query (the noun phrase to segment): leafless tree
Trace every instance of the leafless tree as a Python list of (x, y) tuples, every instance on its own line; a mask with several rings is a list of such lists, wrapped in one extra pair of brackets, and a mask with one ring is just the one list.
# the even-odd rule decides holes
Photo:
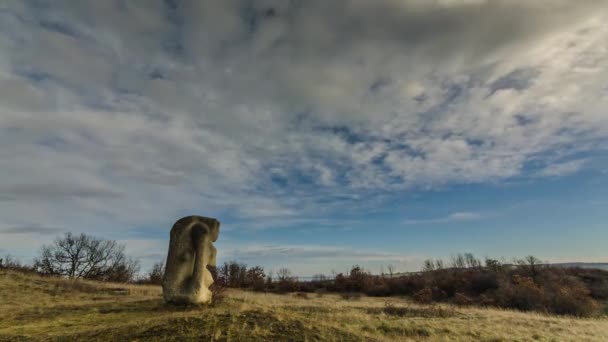
[(471, 253), (465, 253), (464, 256), (466, 266), (470, 268), (477, 268), (481, 267), (481, 262)]
[(434, 271), (435, 269), (435, 263), (433, 259), (426, 259), (423, 263), (423, 271), (426, 272)]
[(29, 265), (22, 263), (16, 258), (9, 254), (7, 254), (4, 258), (0, 258), (0, 269), (9, 269), (24, 272), (28, 272), (32, 271), (32, 267)]
[(539, 268), (541, 268), (543, 264), (541, 260), (532, 255), (528, 255), (530, 256), (526, 256), (524, 259), (518, 260), (517, 259), (516, 264), (521, 265), (519, 266), (523, 267), (529, 271), (533, 277), (536, 277), (538, 272)]
[(256, 266), (249, 268), (246, 272), (246, 285), (249, 286), (253, 287), (255, 289), (259, 290), (264, 288), (264, 284), (265, 276), (264, 269), (260, 266)]
[(450, 266), (455, 269), (462, 269), (466, 267), (466, 262), (464, 256), (461, 254), (459, 253), (451, 257)]
[(51, 244), (42, 246), (39, 257), (35, 258), (34, 265), (35, 269), (42, 274), (64, 276), (72, 278), (83, 278), (110, 281), (128, 282), (132, 280), (139, 269), (139, 263), (135, 260), (129, 258), (124, 254), (125, 246), (113, 240), (102, 240), (84, 234), (76, 235), (67, 232), (63, 237), (59, 237)]
[(247, 265), (240, 263), (236, 261), (228, 261), (218, 268), (218, 278), (217, 280), (224, 284), (227, 287), (235, 288), (239, 288), (246, 287), (248, 282), (247, 275)]
[(387, 265), (387, 270), (389, 274), (389, 277), (392, 278), (394, 273), (395, 273), (395, 266), (391, 264)]
[(485, 261), (485, 267), (488, 269), (494, 271), (492, 272), (497, 272), (501, 271), (503, 267), (500, 261), (496, 260), (497, 259), (486, 258)]
[(327, 276), (324, 275), (319, 273), (312, 276), (312, 281), (315, 282), (323, 282), (328, 280)]
[(158, 262), (154, 264), (150, 270), (147, 275), (147, 282), (151, 283), (152, 284), (160, 285), (162, 283), (162, 279), (164, 275), (164, 263), (162, 262)]
[(282, 267), (284, 268), (280, 268), (277, 273), (277, 277), (279, 281), (290, 281), (293, 279), (291, 271), (289, 269)]

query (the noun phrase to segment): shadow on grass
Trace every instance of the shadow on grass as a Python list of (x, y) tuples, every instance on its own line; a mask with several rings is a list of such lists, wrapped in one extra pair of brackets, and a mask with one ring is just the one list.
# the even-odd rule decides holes
[(390, 303), (385, 303), (384, 308), (364, 308), (365, 311), (370, 314), (385, 314), (389, 316), (406, 317), (438, 318), (444, 318), (453, 317), (460, 314), (452, 308), (444, 308), (438, 305), (420, 306), (396, 306)]
[(336, 329), (330, 329), (322, 330), (317, 327), (306, 327), (303, 322), (292, 319), (280, 319), (271, 313), (255, 310), (246, 311), (238, 313), (230, 312), (215, 313), (202, 310), (200, 315), (190, 317), (174, 318), (149, 326), (132, 326), (115, 329), (110, 328), (82, 334), (66, 337), (65, 340), (76, 340), (99, 341), (128, 339), (129, 340), (156, 341), (178, 341), (189, 340), (212, 341), (321, 341), (328, 340), (359, 341), (364, 340), (359, 337)]
[(178, 306), (165, 304), (162, 299), (134, 300), (115, 301), (111, 299), (107, 301), (101, 301), (90, 303), (64, 305), (42, 306), (22, 311), (16, 314), (13, 319), (17, 321), (26, 322), (31, 322), (39, 320), (58, 319), (56, 318), (96, 313), (104, 315), (113, 314), (126, 314), (167, 313), (180, 312), (185, 313), (199, 311), (205, 307), (192, 305), (188, 306)]

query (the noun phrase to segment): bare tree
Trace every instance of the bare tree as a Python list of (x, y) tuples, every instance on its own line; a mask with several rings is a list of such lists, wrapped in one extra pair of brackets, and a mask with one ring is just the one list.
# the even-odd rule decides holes
[(326, 276), (323, 274), (319, 273), (312, 276), (312, 281), (315, 282), (323, 282), (328, 280), (327, 276)]
[(250, 286), (257, 290), (260, 290), (264, 288), (264, 282), (265, 276), (264, 269), (260, 266), (256, 266), (249, 268), (246, 272), (246, 282), (247, 286)]
[(423, 263), (423, 271), (426, 272), (434, 271), (435, 269), (435, 263), (433, 259), (426, 259)]
[(291, 281), (293, 277), (291, 272), (289, 269), (282, 267), (284, 268), (280, 268), (277, 273), (277, 277), (279, 281)]
[(462, 269), (466, 267), (466, 262), (464, 256), (461, 254), (459, 253), (451, 257), (450, 266), (455, 269)]
[(485, 264), (486, 268), (493, 271), (494, 272), (498, 272), (502, 270), (502, 266), (501, 262), (495, 259), (487, 258), (485, 260)]
[(67, 232), (63, 237), (59, 237), (51, 244), (42, 246), (39, 257), (35, 258), (34, 265), (35, 269), (42, 274), (64, 276), (72, 278), (83, 278), (110, 281), (131, 281), (139, 269), (139, 263), (135, 260), (126, 257), (124, 252), (125, 246), (113, 240), (102, 240), (84, 234), (76, 235)]
[(466, 266), (470, 268), (477, 268), (481, 267), (481, 262), (471, 253), (465, 253), (464, 256)]
[(219, 267), (218, 274), (218, 280), (222, 283), (227, 287), (236, 288), (240, 288), (248, 286), (247, 271), (248, 271), (247, 266), (236, 261), (226, 261), (223, 265)]
[(6, 254), (4, 258), (0, 258), (0, 269), (9, 269), (24, 272), (28, 272), (32, 271), (32, 267), (29, 265), (22, 263), (11, 255), (10, 254)]
[(154, 264), (150, 270), (147, 275), (147, 282), (151, 283), (152, 284), (160, 285), (162, 283), (162, 279), (164, 275), (164, 263), (162, 262), (158, 262)]
[(533, 277), (537, 277), (538, 269), (543, 266), (542, 265), (542, 261), (534, 256), (530, 255), (525, 257), (525, 258), (521, 260), (517, 260), (516, 263), (517, 264), (526, 269), (530, 272)]
[(227, 287), (229, 283), (230, 273), (230, 265), (228, 262), (224, 262), (221, 266), (217, 268), (217, 277), (216, 282), (218, 282)]
[(392, 278), (395, 272), (395, 266), (391, 264), (390, 264), (388, 265), (387, 266), (387, 270), (389, 274), (389, 277)]

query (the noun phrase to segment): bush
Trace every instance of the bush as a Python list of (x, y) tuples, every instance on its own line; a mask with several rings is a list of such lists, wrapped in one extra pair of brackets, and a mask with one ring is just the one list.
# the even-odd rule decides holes
[(19, 272), (24, 273), (35, 273), (35, 269), (31, 265), (23, 264), (18, 260), (13, 257), (9, 254), (4, 257), (5, 258), (0, 258), (0, 270), (5, 269)]
[[(362, 294), (373, 296), (387, 296), (400, 295), (411, 296), (416, 303), (429, 304), (437, 302), (448, 302), (460, 305), (474, 305), (492, 306), (529, 311), (536, 311), (566, 315), (587, 316), (598, 314), (603, 310), (596, 301), (608, 299), (608, 272), (598, 270), (568, 269), (549, 267), (540, 263), (538, 259), (530, 256), (518, 261), (516, 265), (505, 264), (493, 259), (486, 259), (485, 266), (470, 253), (453, 257), (450, 268), (446, 268), (441, 260), (434, 260), (432, 271), (391, 277), (373, 275), (354, 265), (347, 274), (340, 273), (332, 280), (318, 274), (312, 281), (299, 282), (286, 268), (279, 270), (275, 282), (269, 274), (262, 283), (256, 274), (263, 274), (261, 268), (256, 267), (248, 270), (245, 266), (235, 262), (227, 263), (223, 267), (226, 277), (215, 278), (220, 283), (230, 283), (237, 287), (248, 287), (257, 290), (275, 291), (281, 293), (293, 292), (312, 293), (322, 296), (326, 291), (337, 292), (346, 300), (359, 299)], [(245, 283), (239, 283), (242, 274)], [(295, 294), (303, 298), (304, 294)]]
[(597, 282), (589, 285), (590, 294), (592, 298), (599, 300), (604, 300), (604, 301), (608, 300), (608, 282)]
[(164, 274), (164, 263), (162, 262), (158, 262), (153, 265), (153, 266), (148, 273), (146, 277), (143, 281), (143, 283), (145, 283), (157, 285), (161, 285)]
[(540, 311), (544, 311), (544, 307), (543, 303), (544, 293), (542, 289), (534, 283), (530, 277), (522, 277), (518, 275), (514, 275), (511, 284), (506, 284), (497, 291), (497, 303), (503, 307), (516, 309), (524, 311), (529, 311), (533, 310)]
[(591, 298), (589, 289), (581, 282), (578, 279), (567, 278), (557, 281), (550, 283), (547, 288), (546, 292), (551, 294), (546, 298), (549, 311), (557, 314), (578, 316), (582, 317), (591, 315), (599, 309), (599, 305)]
[(378, 284), (372, 286), (367, 290), (366, 294), (370, 296), (381, 297), (389, 296), (392, 295), (391, 290), (387, 284)]
[(488, 272), (484, 271), (482, 272), (478, 272), (473, 274), (471, 278), (470, 287), (472, 293), (479, 295), (491, 291), (495, 290), (499, 288), (499, 283), (498, 274), (494, 272)]
[(286, 280), (281, 280), (277, 282), (276, 286), (276, 290), (280, 293), (286, 293), (299, 291), (300, 289), (299, 283), (294, 279), (284, 279)]
[(465, 306), (466, 305), (471, 305), (475, 302), (474, 301), (471, 297), (469, 297), (462, 293), (456, 293), (454, 297), (452, 302), (457, 305)]
[(417, 292), (413, 295), (413, 300), (418, 303), (425, 304), (430, 304), (433, 300), (433, 292), (431, 288), (427, 287)]

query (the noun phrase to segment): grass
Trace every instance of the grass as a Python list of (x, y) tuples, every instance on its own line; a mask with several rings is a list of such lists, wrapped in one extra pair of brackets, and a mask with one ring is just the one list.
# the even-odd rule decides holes
[(160, 287), (152, 286), (113, 284), (42, 277), (0, 270), (0, 341), (40, 340), (67, 341), (81, 340), (90, 341), (175, 341), (192, 340), (215, 341), (478, 341), (608, 341), (608, 318), (583, 319), (492, 309), (455, 307), (448, 305), (419, 305), (403, 298), (343, 298), (338, 295), (282, 295), (255, 293), (243, 291), (228, 291), (226, 299), (221, 303), (205, 307), (180, 307), (166, 306), (162, 301)]

